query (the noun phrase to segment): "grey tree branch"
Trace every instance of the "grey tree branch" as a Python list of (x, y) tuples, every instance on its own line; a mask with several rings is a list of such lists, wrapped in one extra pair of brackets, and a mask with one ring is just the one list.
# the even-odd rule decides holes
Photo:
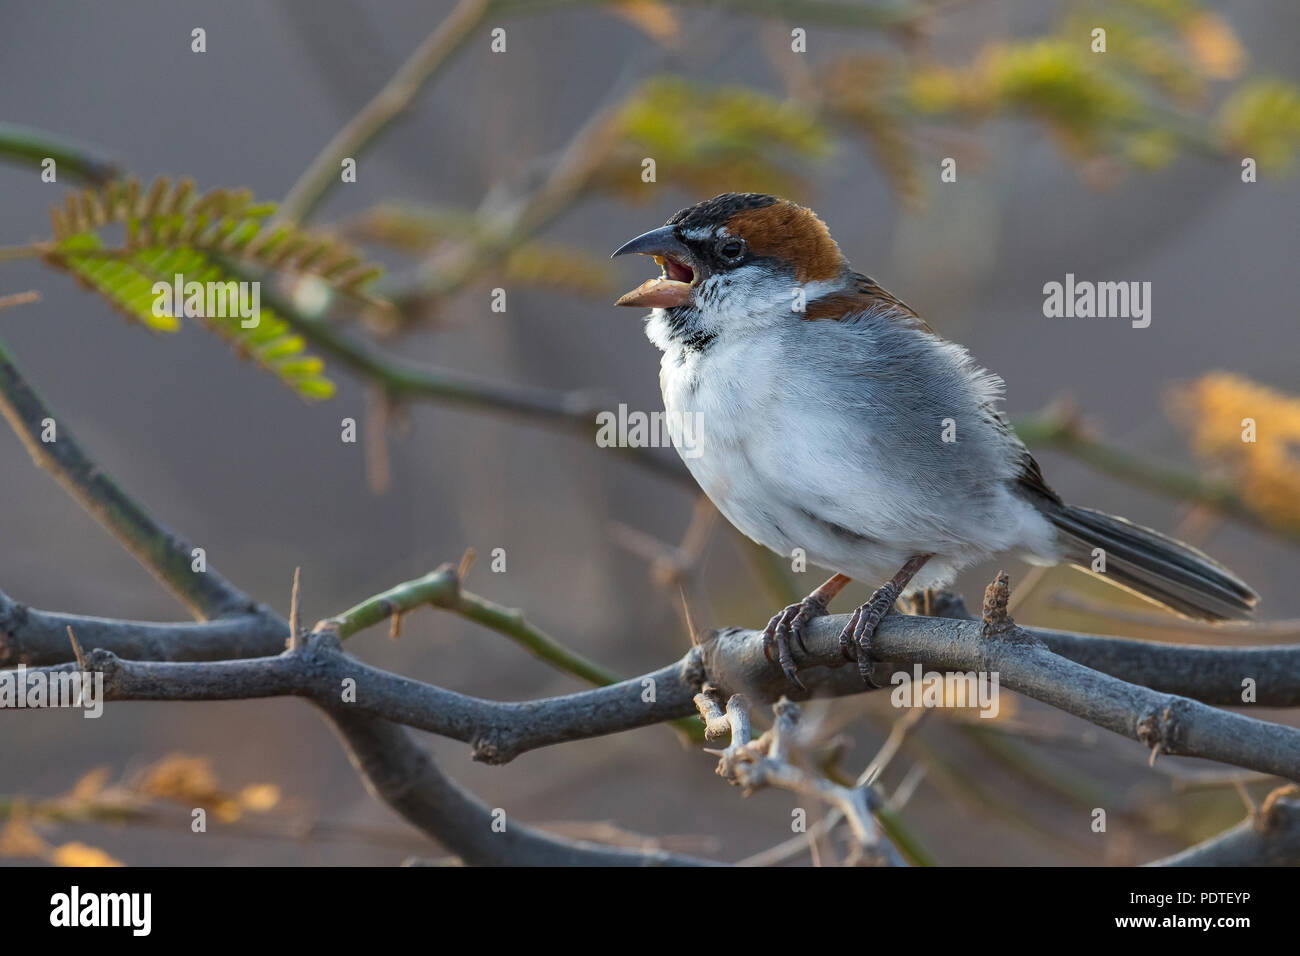
[[(197, 618), (206, 619), (253, 610), (251, 600), (212, 569), (198, 574), (191, 569), (191, 545), (170, 531), (132, 500), (86, 455), (69, 433), (66, 422), (59, 420), (22, 378), (5, 347), (0, 343), (0, 410), (38, 465), (49, 472), (69, 494), (93, 516)], [(55, 423), (54, 440), (42, 440), (46, 420)]]
[[(103, 650), (91, 653), (93, 667), (104, 670), (107, 700), (204, 700), (273, 696), (304, 696), (327, 708), (338, 708), (343, 680), (355, 680), (356, 702), (347, 708), (470, 743), (477, 759), (499, 764), (537, 747), (632, 729), (684, 716), (706, 681), (729, 693), (746, 692), (761, 701), (776, 701), (789, 690), (780, 669), (766, 659), (761, 632), (727, 629), (690, 651), (680, 661), (642, 677), (580, 693), (526, 702), (490, 702), (375, 669), (343, 654), (332, 630), (318, 627), (303, 651), (274, 657), (200, 663), (125, 661)], [(1300, 781), (1300, 730), (1217, 709), (1182, 696), (1162, 693), (1103, 674), (1056, 654), (1034, 635), (1007, 619), (989, 623), (890, 614), (873, 640), (876, 653), (896, 664), (999, 675), (1000, 684), (1167, 754), (1202, 757)], [(814, 620), (806, 637), (805, 682), (812, 692), (833, 697), (863, 690), (851, 668), (842, 668), (838, 636), (847, 614)]]
[[(195, 661), (129, 661), (101, 645), (115, 641), (122, 652), (174, 657), (207, 655), (284, 642), (288, 625), (212, 571), (191, 572), (188, 545), (167, 531), (96, 468), (64, 428), (52, 444), (39, 441), (42, 420), (52, 417), (0, 346), (0, 408), (40, 463), (199, 616), (236, 616), (228, 630), (212, 625), (152, 625), (29, 611), (6, 598), (0, 605), (5, 661), (51, 658), (54, 630), (79, 627), (92, 667), (104, 669), (109, 699), (218, 699), (291, 694), (308, 697), (328, 712), (373, 790), (410, 821), (436, 837), (453, 841), (469, 862), (502, 862), (506, 846), (489, 827), (464, 836), (466, 821), (484, 822), (492, 813), (451, 783), (397, 726), (375, 719), (380, 716), (470, 742), (480, 759), (499, 762), (533, 747), (636, 727), (686, 715), (704, 681), (771, 702), (787, 690), (782, 673), (765, 658), (760, 633), (727, 628), (674, 664), (648, 676), (577, 694), (523, 703), (481, 701), (369, 667), (344, 655), (330, 626), (317, 630), (307, 642), (276, 657)], [(1050, 642), (1084, 660), (1091, 655), (1113, 669), (1147, 671), (1153, 680), (1192, 682), (1208, 695), (1229, 696), (1225, 688), (1252, 674), (1228, 673), (1228, 682), (1206, 681), (1192, 664), (1159, 678), (1163, 653), (1177, 661), (1196, 657), (1260, 671), (1261, 704), (1266, 692), (1293, 702), (1297, 681), (1285, 648), (1167, 648), (1049, 632), (1039, 635), (1013, 624), (995, 599), (985, 622), (893, 615), (883, 622), (873, 645), (879, 657), (896, 663), (999, 674), (1002, 684), (1166, 753), (1203, 757), (1300, 780), (1300, 731), (1213, 709), (1194, 700), (1126, 682), (1053, 652)], [(852, 669), (840, 665), (838, 635), (846, 615), (814, 620), (806, 643), (805, 679), (818, 693), (832, 695), (861, 691)], [(614, 853), (516, 826), (512, 851), (532, 862), (597, 860), (588, 853)], [(345, 678), (357, 681), (357, 704), (342, 704), (339, 691)], [(638, 862), (697, 862), (667, 854), (635, 855)], [(184, 654), (169, 646), (197, 638)]]
[(347, 750), (352, 763), (373, 794), (467, 862), (477, 865), (622, 866), (651, 865), (709, 865), (708, 861), (659, 850), (638, 850), (564, 839), (506, 818), (504, 832), (493, 831), (493, 812), (447, 776), (401, 728), (387, 722), (335, 711), (327, 712)]
[[(90, 460), (66, 429), (60, 428), (56, 442), (41, 443), (42, 421), (53, 417), (43, 400), (30, 388), (0, 343), (0, 409), (36, 460), (197, 617), (231, 615), (240, 622), (229, 630), (219, 631), (219, 621), (204, 625), (153, 625), (29, 611), (6, 598), (0, 605), (0, 663), (22, 663), (25, 647), (53, 657), (49, 641), (51, 627), (83, 627), (82, 637), (106, 638), (138, 653), (153, 650), (181, 660), (201, 646), (205, 655), (220, 647), (235, 653), (244, 641), (285, 647), (289, 625), (268, 608), (258, 605), (212, 569), (197, 574), (189, 569), (189, 545), (164, 529)], [(333, 711), (326, 715), (347, 744), (351, 758), (371, 790), (411, 824), (457, 851), (468, 864), (505, 863), (501, 855), (509, 846), (520, 862), (562, 864), (698, 864), (694, 858), (662, 852), (609, 848), (553, 836), (517, 823), (498, 834), (487, 827), (468, 829), (468, 824), (491, 819), (491, 811), (445, 776), (430, 757), (421, 751), (402, 728), (358, 713)], [(90, 656), (96, 660), (115, 657), (96, 642)], [(158, 627), (173, 629), (163, 647), (158, 644)], [(71, 643), (64, 643), (63, 661), (72, 655)], [(195, 636), (201, 638), (193, 648), (182, 643)]]
[(1180, 867), (1201, 866), (1300, 866), (1300, 791), (1293, 785), (1273, 791), (1258, 810), (1236, 827), (1172, 856), (1152, 862), (1148, 866)]
[(1187, 696), (1211, 705), (1243, 705), (1243, 679), (1254, 679), (1257, 693), (1254, 703), (1265, 706), (1286, 707), (1300, 706), (1300, 645), (1225, 647), (1157, 643), (1123, 638), (1100, 638), (1070, 632), (1035, 629), (1031, 632), (1055, 653), (1078, 664), (1162, 692)]
[[(99, 648), (88, 653), (91, 670), (103, 673), (105, 700), (228, 700), (286, 696), (305, 697), (333, 713), (357, 713), (382, 718), (471, 744), (476, 759), (497, 765), (539, 747), (653, 725), (690, 714), (700, 680), (690, 672), (699, 667), (694, 652), (674, 664), (640, 678), (564, 696), (519, 702), (491, 701), (464, 695), (375, 668), (343, 653), (336, 636), (328, 630), (313, 632), (303, 647), (272, 657), (202, 662), (126, 660)], [(345, 680), (355, 682), (355, 703), (342, 703)], [(73, 670), (76, 664), (70, 663), (40, 670), (53, 674)], [(644, 701), (647, 682), (653, 682), (655, 700)]]
[[(748, 683), (765, 687), (771, 666), (763, 655), (758, 632), (725, 631), (669, 668), (650, 674), (661, 694), (657, 710), (642, 700), (643, 678), (562, 698), (519, 703), (485, 702), (379, 671), (345, 657), (331, 631), (318, 630), (303, 649), (272, 658), (204, 663), (127, 662), (101, 649), (90, 652), (90, 667), (104, 670), (106, 695), (111, 699), (227, 699), (279, 694), (307, 695), (321, 704), (349, 746), (355, 763), (366, 772), (369, 786), (399, 812), (472, 862), (506, 862), (496, 854), (506, 848), (487, 827), (467, 831), (457, 822), (468, 816), (479, 821), (489, 812), (443, 776), (425, 754), (395, 728), (368, 715), (379, 714), (473, 743), (480, 758), (499, 761), (531, 747), (654, 723), (686, 711), (680, 694), (697, 686), (704, 661), (727, 659), (728, 673), (738, 673), (734, 659), (746, 660), (759, 670)], [(956, 629), (941, 638), (951, 646), (939, 663), (964, 667), (972, 651), (963, 644), (984, 640), (981, 624), (893, 615), (886, 619), (876, 646), (901, 650), (925, 640), (906, 631), (945, 625)], [(1176, 713), (1172, 726), (1151, 728), (1166, 752), (1192, 752), (1198, 741), (1225, 732), (1227, 745), (1240, 738), (1241, 725), (1273, 726), (1205, 708), (1211, 714), (1228, 719), (1226, 730), (1212, 721), (1200, 730), (1176, 726), (1184, 715)], [(808, 641), (814, 656), (838, 648), (836, 620)], [(1233, 853), (1242, 854), (1259, 840), (1242, 828), (1224, 835)], [(824, 669), (814, 684), (825, 692), (845, 691), (828, 678), (852, 673), (852, 668)], [(537, 844), (520, 851), (529, 860), (552, 853), (551, 837), (537, 831)], [(341, 705), (339, 690), (345, 676), (357, 680), (358, 704)], [(1098, 712), (1103, 716), (1115, 709), (1108, 690), (1099, 694)], [(1283, 744), (1293, 757), (1300, 751), (1289, 728), (1276, 728), (1291, 734)], [(478, 850), (461, 844), (486, 834), (487, 843)], [(652, 855), (634, 862), (684, 862)], [(1012, 636), (1013, 649), (1036, 646)], [(1192, 701), (1186, 701), (1193, 723), (1200, 718)], [(630, 863), (632, 859), (611, 857), (593, 862)], [(1151, 692), (1133, 687), (1126, 692), (1139, 698)], [(378, 753), (366, 748), (382, 740), (387, 748)], [(1249, 758), (1258, 745), (1248, 742), (1242, 755)], [(1102, 685), (1123, 683), (1095, 674)], [(783, 691), (779, 671), (769, 682)], [(1139, 723), (1130, 719), (1132, 736), (1139, 736)], [(1089, 686), (1079, 686), (1076, 695), (1091, 695)], [(1221, 759), (1252, 765), (1227, 753)], [(574, 851), (566, 843), (557, 860)], [(932, 639), (923, 653), (935, 652)], [(1191, 742), (1185, 751), (1175, 740)]]
[(127, 659), (169, 661), (206, 661), (275, 655), (283, 649), (288, 630), (280, 627), (273, 614), (243, 613), (202, 622), (143, 622), (59, 613), (26, 607), (0, 591), (0, 668), (24, 664), (30, 668), (68, 662), (67, 628), (71, 626), (86, 647), (101, 648)]
[[(1243, 680), (1248, 677), (1256, 681), (1254, 704), (1275, 707), (1300, 706), (1300, 645), (1285, 644), (1231, 647), (1156, 643), (1148, 641), (1037, 628), (1024, 629), (1058, 654), (1084, 666), (1165, 693), (1177, 694), (1215, 705), (1243, 705)], [(913, 606), (919, 609), (929, 600), (928, 612), (934, 616), (974, 621), (960, 595), (947, 591), (927, 593)]]

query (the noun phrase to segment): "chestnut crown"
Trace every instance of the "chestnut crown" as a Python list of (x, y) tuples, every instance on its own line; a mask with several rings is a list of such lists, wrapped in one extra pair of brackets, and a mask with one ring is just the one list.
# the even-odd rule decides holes
[(787, 277), (800, 284), (834, 279), (847, 273), (846, 261), (823, 221), (810, 209), (777, 197), (755, 193), (725, 193), (677, 212), (664, 226), (637, 237), (616, 250), (614, 256), (633, 253), (653, 256), (663, 269), (662, 274), (620, 298), (618, 305), (671, 307), (692, 303), (702, 283), (737, 271)]

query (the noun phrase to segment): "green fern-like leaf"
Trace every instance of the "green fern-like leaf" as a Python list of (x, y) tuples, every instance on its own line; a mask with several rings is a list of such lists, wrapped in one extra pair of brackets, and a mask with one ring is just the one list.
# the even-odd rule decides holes
[(1300, 89), (1288, 82), (1265, 77), (1245, 84), (1233, 93), (1222, 106), (1216, 120), (1218, 134), (1228, 148), (1255, 156), (1263, 168), (1286, 172), (1294, 166), (1296, 153), (1300, 151)]
[[(72, 275), (86, 288), (98, 294), (128, 318), (158, 332), (175, 332), (181, 324), (176, 316), (155, 308), (155, 284), (181, 276), (183, 283), (218, 283), (226, 290), (246, 277), (234, 267), (248, 267), (260, 273), (284, 273), (315, 276), (340, 294), (373, 306), (382, 304), (366, 288), (382, 272), (338, 238), (270, 222), (274, 204), (256, 203), (248, 190), (216, 189), (197, 195), (192, 181), (158, 178), (146, 189), (135, 179), (114, 182), (102, 188), (73, 192), (51, 212), (53, 236), (44, 261)], [(325, 398), (333, 394), (334, 386), (324, 375), (324, 361), (306, 352), (304, 341), (274, 309), (261, 305), (256, 326), (245, 328), (236, 309), (224, 308), (225, 315), (204, 315), (198, 321), (232, 345), (237, 353), (269, 371), (306, 398)]]

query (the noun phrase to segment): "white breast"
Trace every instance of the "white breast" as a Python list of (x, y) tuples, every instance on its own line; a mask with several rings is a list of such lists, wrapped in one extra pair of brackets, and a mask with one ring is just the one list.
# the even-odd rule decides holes
[(913, 435), (922, 432), (922, 424), (899, 419), (908, 412), (837, 371), (861, 361), (860, 348), (871, 348), (871, 336), (813, 335), (808, 326), (793, 326), (794, 343), (787, 334), (720, 334), (702, 351), (686, 349), (666, 340), (653, 315), (647, 333), (664, 349), (660, 377), (665, 408), (671, 415), (696, 416), (697, 445), (678, 452), (702, 489), (737, 530), (788, 559), (800, 548), (810, 563), (876, 584), (888, 579), (914, 553), (935, 555), (915, 582), (917, 588), (947, 584), (959, 568), (996, 552), (1019, 548), (1040, 553), (1051, 550), (1051, 534), (1038, 514), (1012, 494), (1007, 483), (1014, 466), (996, 429), (974, 431), (966, 425), (984, 419), (974, 401), (961, 414), (965, 446), (943, 450), (961, 456), (961, 469), (937, 459), (932, 469), (918, 473)]
[(836, 430), (818, 426), (817, 412), (800, 400), (788, 377), (794, 373), (776, 343), (762, 336), (718, 339), (704, 353), (675, 349), (666, 350), (661, 365), (660, 380), (666, 412), (695, 416), (699, 445), (678, 452), (701, 488), (728, 521), (748, 537), (791, 560), (801, 551), (808, 563), (872, 581), (888, 579), (910, 555), (906, 543), (892, 544), (862, 530), (872, 523), (869, 503), (880, 498), (867, 488), (865, 476), (842, 502), (830, 501), (838, 493), (823, 481), (826, 468), (833, 468), (839, 452)]

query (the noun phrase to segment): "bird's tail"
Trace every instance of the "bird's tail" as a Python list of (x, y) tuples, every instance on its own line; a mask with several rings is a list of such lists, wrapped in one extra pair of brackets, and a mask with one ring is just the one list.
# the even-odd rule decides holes
[[(1127, 520), (1090, 509), (1058, 504), (1045, 512), (1058, 530), (1065, 548), (1066, 561), (1190, 618), (1213, 621), (1240, 619), (1250, 616), (1258, 595), (1234, 573), (1191, 546)], [(1104, 552), (1104, 566), (1097, 561), (1097, 548)]]

